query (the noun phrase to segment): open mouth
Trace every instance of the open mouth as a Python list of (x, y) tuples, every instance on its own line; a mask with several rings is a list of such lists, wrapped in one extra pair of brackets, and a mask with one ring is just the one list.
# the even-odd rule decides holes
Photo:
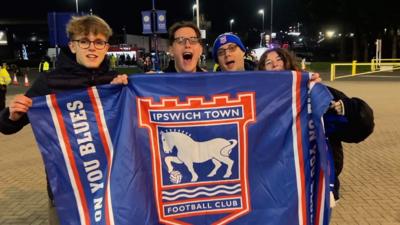
[(88, 58), (93, 59), (98, 57), (98, 56), (93, 54), (89, 54), (85, 56)]
[(192, 60), (193, 56), (193, 54), (189, 52), (185, 52), (184, 54), (183, 52), (183, 58), (185, 61), (189, 60), (187, 61)]
[(228, 67), (234, 64), (236, 62), (233, 60), (226, 62), (226, 66)]

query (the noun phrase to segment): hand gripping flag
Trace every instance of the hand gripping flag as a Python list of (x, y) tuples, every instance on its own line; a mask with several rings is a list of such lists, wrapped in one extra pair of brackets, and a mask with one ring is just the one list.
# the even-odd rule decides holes
[(330, 94), (321, 83), (308, 88), (309, 74), (292, 72), (238, 72), (233, 73), (167, 74), (130, 76), (128, 85), (107, 85), (35, 98), (29, 116), (36, 139), (43, 157), (61, 224), (114, 224), (118, 225), (145, 224), (230, 224), (308, 225), (329, 223), (329, 196), (330, 164), (321, 119), (331, 100)]

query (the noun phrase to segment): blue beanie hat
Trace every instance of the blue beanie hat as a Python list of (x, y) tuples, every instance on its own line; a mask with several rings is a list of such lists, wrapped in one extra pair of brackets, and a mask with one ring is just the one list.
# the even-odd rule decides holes
[(231, 33), (225, 33), (220, 35), (219, 35), (214, 42), (213, 49), (213, 57), (216, 63), (217, 62), (218, 64), (218, 59), (217, 52), (220, 47), (228, 43), (233, 43), (240, 47), (240, 49), (244, 52), (246, 52), (245, 46), (244, 46), (239, 37)]

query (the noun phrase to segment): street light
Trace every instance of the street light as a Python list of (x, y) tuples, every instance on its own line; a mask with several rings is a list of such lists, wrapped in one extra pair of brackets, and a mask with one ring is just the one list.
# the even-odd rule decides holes
[(75, 0), (76, 10), (77, 15), (79, 11), (78, 6), (78, 0)]
[(192, 7), (193, 15), (193, 21), (195, 16), (195, 11), (197, 7), (196, 3), (195, 5), (194, 3)]
[(232, 32), (232, 24), (234, 23), (234, 19), (232, 19), (229, 21), (230, 25), (230, 32)]
[(261, 9), (257, 12), (260, 14), (262, 14), (262, 31), (264, 31), (264, 9)]
[(335, 31), (333, 30), (327, 30), (326, 33), (326, 37), (329, 38), (333, 38), (335, 35)]
[(273, 0), (271, 0), (271, 11), (270, 15), (271, 13), (270, 26), (270, 31), (271, 37), (272, 39), (273, 27)]
[(196, 24), (199, 29), (200, 27), (200, 12), (199, 14), (200, 9), (199, 0), (196, 0), (196, 5), (195, 3), (192, 7), (193, 13), (193, 19), (194, 17), (194, 10), (196, 10)]

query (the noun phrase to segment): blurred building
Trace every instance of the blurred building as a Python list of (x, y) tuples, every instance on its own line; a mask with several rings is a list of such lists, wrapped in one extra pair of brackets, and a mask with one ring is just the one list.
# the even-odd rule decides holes
[[(44, 20), (3, 19), (0, 22), (0, 62), (6, 62), (9, 64), (15, 64), (21, 67), (37, 67), (42, 59), (45, 57), (52, 60), (56, 52), (54, 46), (50, 46), (49, 30), (48, 21)], [(154, 43), (150, 45), (150, 40), (149, 36), (127, 34), (125, 33), (116, 33), (110, 38), (110, 43), (113, 47), (109, 49), (117, 54), (118, 51), (125, 51), (132, 59), (150, 52), (154, 50)], [(168, 51), (168, 40), (164, 38), (158, 38), (157, 45), (158, 51), (163, 52)]]
[(48, 32), (47, 21), (29, 20), (8, 20), (4, 19), (0, 21), (0, 61), (8, 62), (9, 64), (16, 63), (24, 65), (32, 65), (37, 66), (42, 58), (46, 54), (48, 46)]

